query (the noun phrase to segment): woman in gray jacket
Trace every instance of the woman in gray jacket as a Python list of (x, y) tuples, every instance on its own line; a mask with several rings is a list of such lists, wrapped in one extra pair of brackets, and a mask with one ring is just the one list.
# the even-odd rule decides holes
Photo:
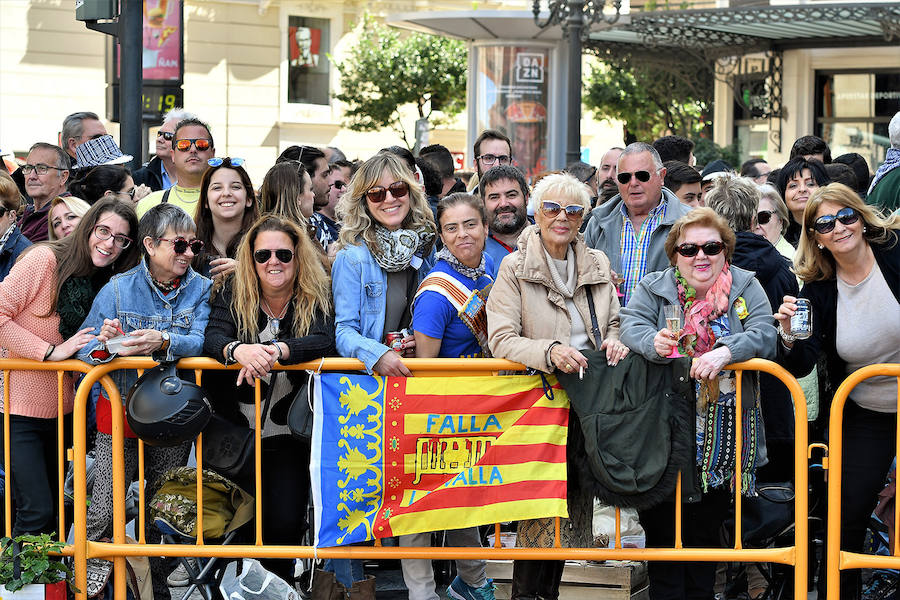
[[(696, 380), (696, 473), (683, 473), (684, 479), (698, 478), (702, 494), (684, 507), (684, 546), (718, 547), (718, 531), (728, 511), (734, 487), (736, 449), (731, 442), (735, 426), (742, 427), (741, 490), (747, 496), (755, 493), (755, 469), (765, 463), (765, 445), (758, 399), (758, 378), (745, 374), (741, 391), (742, 411), (739, 423), (735, 413), (736, 381), (734, 371), (723, 371), (723, 366), (753, 358), (773, 358), (776, 348), (776, 332), (770, 305), (763, 289), (752, 272), (728, 265), (734, 251), (735, 235), (724, 220), (709, 208), (696, 208), (674, 224), (664, 245), (672, 267), (666, 270), (647, 274), (638, 284), (627, 307), (622, 310), (621, 341), (652, 362), (666, 362), (673, 349), (693, 358), (690, 376)], [(713, 596), (715, 563), (650, 562), (650, 599), (707, 599)], [(649, 547), (672, 547), (674, 542), (674, 498), (639, 513)], [(680, 307), (683, 313), (682, 325), (676, 331), (666, 325), (666, 306)], [(687, 492), (683, 500), (691, 501)]]

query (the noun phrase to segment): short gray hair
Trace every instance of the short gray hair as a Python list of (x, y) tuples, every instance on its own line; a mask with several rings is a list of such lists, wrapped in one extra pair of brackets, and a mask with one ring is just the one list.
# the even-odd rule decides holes
[(181, 107), (175, 107), (167, 112), (164, 116), (161, 122), (161, 125), (171, 120), (175, 120), (176, 124), (182, 120), (199, 118), (193, 113), (188, 111)]
[(635, 142), (628, 145), (623, 151), (618, 160), (620, 162), (624, 156), (639, 154), (646, 152), (650, 153), (655, 167), (657, 171), (663, 168), (663, 162), (658, 152), (652, 145), (642, 142)]
[(888, 127), (889, 138), (892, 148), (900, 149), (900, 111), (898, 111), (891, 120)]
[(713, 184), (704, 197), (705, 204), (726, 220), (735, 232), (751, 231), (757, 213), (760, 196), (759, 191), (749, 179), (730, 175), (714, 178)]
[(788, 210), (784, 201), (775, 186), (765, 182), (765, 184), (757, 184), (756, 188), (760, 191), (761, 199), (765, 198), (769, 199), (773, 206), (777, 215), (781, 222), (781, 234), (784, 235), (788, 228), (789, 222)]
[(64, 119), (61, 134), (63, 147), (67, 145), (68, 139), (81, 137), (84, 129), (83, 124), (83, 120), (87, 119), (100, 120), (99, 116), (95, 113), (87, 111), (71, 113)]
[(532, 190), (530, 201), (531, 205), (535, 212), (539, 210), (541, 202), (562, 197), (579, 203), (585, 208), (585, 214), (590, 211), (591, 191), (588, 186), (569, 173), (556, 173), (542, 177)]
[(56, 145), (43, 142), (37, 142), (30, 147), (29, 154), (36, 149), (49, 150), (55, 152), (57, 156), (56, 165), (59, 169), (69, 171), (70, 169), (70, 159), (68, 154), (60, 147)]
[[(196, 232), (196, 227), (194, 221), (182, 208), (170, 203), (161, 203), (149, 209), (139, 221), (139, 237), (141, 241), (147, 236), (153, 239), (155, 245), (159, 245), (159, 238), (164, 237), (169, 228), (175, 232)], [(146, 254), (146, 249), (141, 242), (141, 251)]]

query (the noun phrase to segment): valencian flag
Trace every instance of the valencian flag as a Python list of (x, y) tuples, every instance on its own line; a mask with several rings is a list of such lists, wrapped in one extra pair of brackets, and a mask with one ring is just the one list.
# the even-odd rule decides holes
[(323, 547), (348, 544), (403, 534), (458, 528), (539, 517), (566, 516), (566, 446), (569, 400), (553, 376), (545, 378), (552, 387), (545, 393), (541, 376), (425, 377), (407, 378), (328, 373), (314, 376), (315, 421), (312, 442), (311, 476), (315, 510), (316, 546)]

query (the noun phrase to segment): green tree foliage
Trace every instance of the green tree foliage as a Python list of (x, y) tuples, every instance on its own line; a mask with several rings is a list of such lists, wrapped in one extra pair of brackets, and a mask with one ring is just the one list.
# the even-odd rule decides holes
[(364, 15), (359, 28), (359, 40), (344, 61), (335, 65), (339, 72), (341, 92), (333, 97), (347, 104), (343, 125), (353, 131), (376, 131), (387, 127), (396, 131), (411, 149), (414, 138), (414, 129), (411, 122), (405, 123), (401, 111), (409, 105), (415, 105), (419, 118), (428, 118), (432, 125), (440, 125), (463, 110), (466, 104), (467, 50), (463, 42), (446, 38), (415, 33), (404, 37), (396, 30), (379, 23), (370, 15)]

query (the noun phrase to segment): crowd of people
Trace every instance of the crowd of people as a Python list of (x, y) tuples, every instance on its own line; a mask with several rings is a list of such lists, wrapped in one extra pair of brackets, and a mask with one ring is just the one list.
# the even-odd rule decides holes
[[(752, 358), (774, 359), (802, 379), (810, 413), (810, 441), (826, 441), (830, 399), (845, 376), (866, 364), (900, 362), (900, 112), (890, 122), (891, 149), (872, 177), (858, 154), (831, 158), (828, 145), (813, 135), (796, 140), (788, 163), (776, 169), (759, 157), (746, 161), (737, 172), (721, 159), (697, 169), (691, 141), (674, 135), (608, 150), (596, 167), (582, 162), (526, 180), (504, 132), (486, 129), (477, 136), (473, 150), (475, 172), (468, 181), (454, 171), (450, 151), (436, 144), (415, 155), (394, 145), (362, 160), (349, 161), (339, 149), (294, 145), (282, 151), (257, 189), (239, 157), (218, 157), (211, 129), (195, 115), (177, 108), (158, 127), (155, 157), (135, 172), (95, 113), (74, 113), (62, 124), (62, 145), (36, 142), (17, 171), (0, 173), (0, 340), (3, 356), (53, 362), (75, 357), (94, 365), (120, 356), (147, 355), (167, 361), (201, 354), (241, 369), (208, 373), (202, 380), (217, 416), (233, 424), (254, 427), (253, 380), (262, 379), (266, 401), (262, 422), (263, 538), (268, 544), (301, 544), (307, 527), (310, 446), (292, 436), (285, 418), (296, 391), (308, 384), (305, 371), (273, 372), (273, 367), (333, 356), (358, 358), (369, 374), (412, 376), (404, 357), (495, 357), (517, 361), (534, 372), (566, 375), (592, 368), (598, 356), (612, 369), (640, 360), (658, 365), (689, 357), (692, 454), (683, 471), (684, 546), (715, 547), (732, 507), (735, 485), (750, 498), (764, 484), (793, 479), (794, 399), (774, 377), (743, 375), (741, 415), (735, 413), (737, 377), (724, 366)], [(58, 521), (56, 418), (63, 417), (69, 434), (76, 379), (63, 377), (62, 415), (58, 414), (55, 372), (16, 372), (9, 390), (10, 433), (15, 448), (4, 470), (13, 483), (13, 534), (52, 532)], [(861, 552), (866, 523), (895, 455), (896, 421), (897, 379), (871, 378), (852, 392), (844, 418), (843, 486), (841, 544)], [(88, 515), (88, 538), (97, 541), (112, 533), (112, 412), (118, 411), (98, 388), (89, 407), (96, 473)], [(710, 599), (717, 590), (715, 563), (650, 562), (650, 598)], [(312, 579), (313, 598), (374, 598), (374, 581), (360, 560), (328, 560)], [(564, 563), (556, 561), (515, 561), (511, 596), (517, 600), (558, 598)], [(561, 543), (575, 548), (592, 546), (592, 488), (570, 484)], [(671, 547), (674, 541), (674, 495), (638, 510), (648, 547)], [(483, 560), (459, 560), (447, 593), (458, 600), (493, 599)], [(166, 470), (188, 464), (191, 443), (147, 447), (144, 476), (149, 500)], [(431, 560), (403, 559), (402, 570), (411, 600), (438, 599)], [(547, 548), (555, 538), (552, 518), (518, 522), (517, 545)], [(171, 561), (153, 559), (154, 598), (166, 600), (178, 579)], [(137, 478), (137, 435), (125, 427), (125, 477)], [(472, 528), (444, 532), (452, 545), (480, 546), (480, 531)], [(841, 598), (860, 597), (858, 571), (841, 576)], [(264, 560), (265, 567), (290, 582), (294, 574), (293, 560)], [(792, 330), (792, 317), (811, 306), (811, 336)], [(138, 376), (133, 371), (117, 371), (113, 379), (124, 399)], [(400, 546), (428, 546), (433, 533), (400, 536)], [(748, 596), (756, 599), (765, 592), (765, 578), (749, 575)], [(90, 592), (100, 594), (110, 570), (102, 562)], [(570, 465), (586, 461), (574, 443), (567, 454)], [(739, 457), (731, 433), (739, 426), (744, 434)], [(148, 519), (147, 540), (160, 536)], [(823, 485), (813, 483), (813, 493), (824, 499)]]

